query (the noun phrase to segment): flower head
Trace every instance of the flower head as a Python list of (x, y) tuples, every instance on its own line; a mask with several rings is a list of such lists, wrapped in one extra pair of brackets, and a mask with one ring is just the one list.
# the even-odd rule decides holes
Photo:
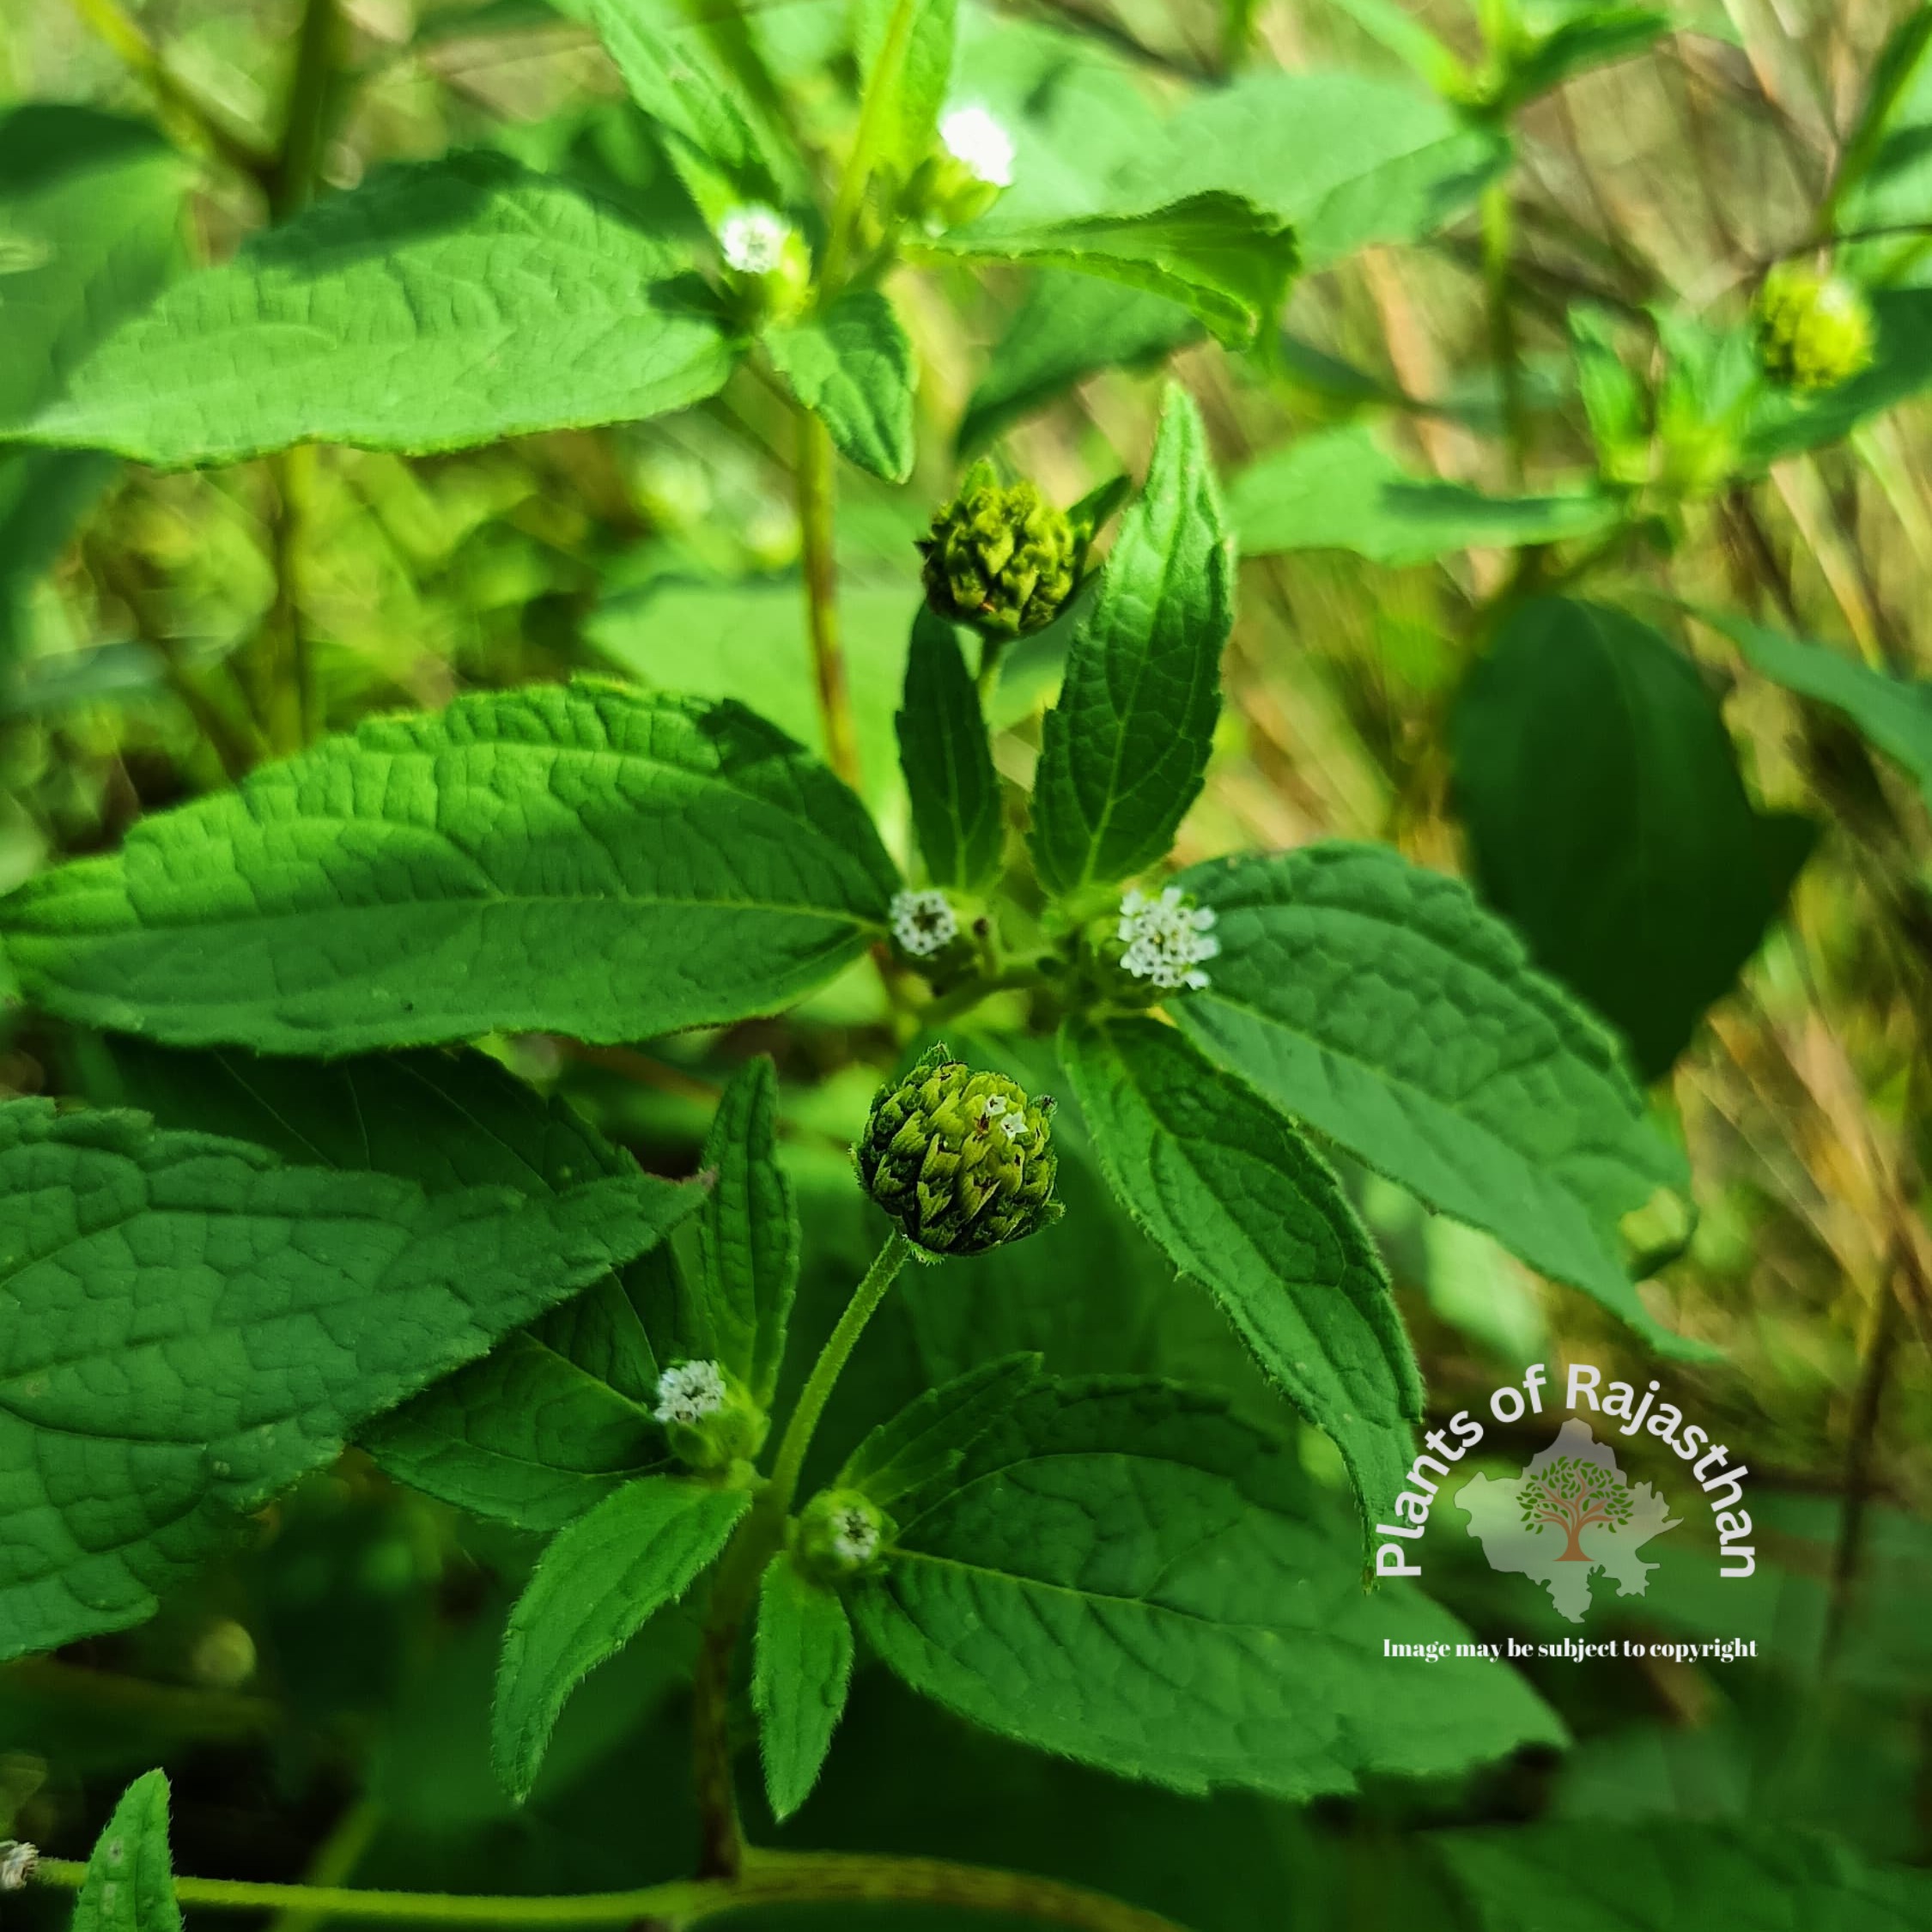
[(929, 1255), (971, 1255), (1026, 1236), (1059, 1218), (1063, 1208), (1053, 1196), (1057, 1169), (1048, 1123), (1054, 1105), (1048, 1096), (1033, 1102), (1015, 1083), (995, 1072), (974, 1071), (938, 1046), (929, 1050), (901, 1082), (881, 1090), (854, 1156), (863, 1186), (909, 1240)]
[(1762, 283), (1753, 304), (1754, 339), (1759, 365), (1772, 381), (1801, 392), (1822, 391), (1845, 382), (1870, 365), (1874, 351), (1874, 324), (1869, 308), (1861, 290), (1845, 279), (1786, 263), (1773, 268)]
[(787, 241), (793, 233), (791, 224), (769, 206), (755, 204), (735, 207), (722, 219), (718, 234), (720, 248), (726, 265), (737, 273), (755, 276), (769, 275), (780, 266)]
[(811, 289), (811, 261), (803, 234), (782, 214), (762, 204), (744, 204), (729, 210), (718, 225), (717, 240), (725, 267), (724, 284), (745, 325), (755, 327), (769, 322), (789, 320), (801, 310)]
[(973, 625), (985, 634), (1008, 638), (1038, 631), (1059, 614), (1075, 588), (1081, 538), (1066, 516), (1048, 502), (1030, 480), (1001, 486), (989, 465), (978, 465), (969, 473), (957, 498), (935, 514), (929, 536), (920, 542), (928, 603), (940, 616)]
[(933, 888), (921, 890), (902, 890), (894, 896), (890, 906), (894, 939), (903, 952), (914, 958), (928, 957), (943, 951), (959, 936), (958, 919), (945, 893)]
[(819, 1492), (800, 1511), (796, 1541), (797, 1556), (806, 1569), (824, 1581), (837, 1582), (854, 1575), (874, 1564), (892, 1527), (884, 1512), (860, 1491), (843, 1489)]
[(1200, 969), (1201, 963), (1218, 957), (1221, 944), (1211, 933), (1218, 918), (1212, 908), (1196, 906), (1178, 887), (1168, 886), (1153, 896), (1131, 888), (1122, 899), (1116, 934), (1124, 949), (1120, 963), (1127, 973), (1168, 990), (1200, 990), (1209, 984), (1208, 975)]
[(30, 1842), (9, 1840), (0, 1841), (0, 1893), (23, 1890), (34, 1875), (39, 1862), (39, 1850)]
[(690, 1426), (725, 1407), (728, 1391), (720, 1364), (712, 1359), (686, 1361), (665, 1370), (658, 1379), (654, 1417), (662, 1424)]
[(939, 138), (946, 152), (982, 184), (1001, 189), (1012, 185), (1015, 149), (1011, 134), (985, 106), (975, 104), (959, 106), (945, 114), (939, 124)]

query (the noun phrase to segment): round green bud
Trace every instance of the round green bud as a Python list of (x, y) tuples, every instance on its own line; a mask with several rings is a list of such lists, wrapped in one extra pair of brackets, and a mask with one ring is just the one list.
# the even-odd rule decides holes
[(971, 625), (987, 635), (1010, 639), (1040, 630), (1057, 616), (1076, 587), (1080, 544), (1078, 533), (1066, 514), (1051, 506), (1030, 480), (1001, 486), (988, 466), (981, 464), (969, 471), (958, 496), (935, 515), (929, 537), (920, 541), (927, 601), (940, 616)]
[(1786, 263), (1772, 268), (1760, 286), (1753, 304), (1753, 320), (1756, 351), (1760, 366), (1770, 380), (1803, 393), (1833, 388), (1859, 374), (1871, 363), (1874, 349), (1874, 325), (1869, 308), (1860, 289), (1845, 279)]
[(762, 1446), (769, 1421), (735, 1378), (714, 1360), (690, 1360), (676, 1364), (664, 1370), (658, 1380), (653, 1415), (665, 1427), (671, 1449), (689, 1467), (714, 1472), (754, 1458)]
[(1064, 1210), (1053, 1197), (1057, 1163), (1050, 1139), (1051, 1097), (1032, 1101), (1017, 1084), (995, 1072), (974, 1071), (936, 1045), (899, 1084), (881, 1089), (854, 1156), (863, 1187), (911, 1242), (930, 1255), (972, 1255), (1030, 1235), (1057, 1220)]
[(799, 1514), (793, 1548), (800, 1565), (822, 1582), (837, 1583), (875, 1566), (896, 1526), (890, 1516), (862, 1492), (847, 1488), (818, 1492)]

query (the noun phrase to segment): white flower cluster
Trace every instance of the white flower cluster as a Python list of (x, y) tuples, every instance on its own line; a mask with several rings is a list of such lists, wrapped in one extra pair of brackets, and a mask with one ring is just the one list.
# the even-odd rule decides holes
[(1219, 955), (1220, 944), (1211, 933), (1218, 916), (1212, 908), (1197, 907), (1176, 887), (1170, 886), (1153, 897), (1131, 888), (1122, 899), (1117, 933), (1126, 949), (1121, 963), (1128, 973), (1170, 990), (1205, 988), (1210, 981), (1200, 964)]
[(1015, 144), (1005, 128), (983, 106), (971, 105), (958, 107), (945, 114), (939, 124), (939, 137), (947, 152), (983, 184), (1003, 189), (1012, 185)]
[(39, 1864), (39, 1854), (36, 1845), (24, 1841), (0, 1840), (0, 1893), (23, 1890), (34, 1874)]
[(957, 916), (944, 891), (930, 889), (920, 890), (902, 890), (893, 896), (890, 907), (894, 938), (903, 951), (913, 957), (924, 957), (939, 952), (957, 938), (959, 928)]
[(983, 1106), (983, 1114), (986, 1122), (998, 1121), (1002, 1132), (1010, 1144), (1028, 1138), (1030, 1132), (1022, 1115), (1012, 1110), (1011, 1103), (1002, 1096), (994, 1093), (987, 1098)]
[(785, 247), (793, 233), (792, 226), (778, 212), (762, 204), (749, 204), (734, 208), (724, 216), (718, 231), (719, 246), (727, 267), (742, 275), (758, 276), (772, 273), (781, 266)]
[(725, 1406), (727, 1393), (719, 1363), (707, 1359), (684, 1362), (663, 1370), (657, 1383), (657, 1402), (653, 1413), (661, 1424), (691, 1425)]
[(857, 1567), (870, 1562), (878, 1551), (880, 1540), (879, 1525), (864, 1510), (855, 1506), (839, 1510), (833, 1519), (835, 1528), (830, 1546), (833, 1553), (841, 1561)]

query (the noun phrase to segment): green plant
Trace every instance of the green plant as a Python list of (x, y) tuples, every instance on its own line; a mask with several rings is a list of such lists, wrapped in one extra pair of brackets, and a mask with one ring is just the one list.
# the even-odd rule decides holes
[[(586, 0), (565, 11), (596, 30), (647, 163), (602, 182), (573, 147), (556, 166), (495, 149), (396, 162), (318, 192), (352, 78), (334, 0), (308, 0), (275, 143), (241, 134), (106, 0), (88, 9), (142, 71), (176, 142), (90, 109), (21, 106), (2, 124), (27, 352), (0, 378), (1, 623), (31, 628), (24, 585), (78, 519), (113, 457), (166, 471), (261, 463), (270, 592), (242, 645), (210, 662), (142, 617), (150, 587), (125, 555), (104, 563), (184, 719), (193, 780), (115, 838), (49, 840), (77, 849), (0, 898), (17, 1023), (77, 1108), (24, 1095), (0, 1104), (0, 1659), (140, 1629), (306, 1480), (350, 1460), (368, 1478), (456, 1513), (521, 1585), (505, 1615), (489, 1717), (489, 1763), (510, 1800), (530, 1800), (586, 1679), (618, 1657), (685, 1687), (695, 1744), (696, 1875), (570, 1890), (172, 1879), (158, 1771), (129, 1789), (87, 1865), (42, 1859), (34, 1882), (79, 1890), (76, 1923), (158, 1932), (178, 1903), (373, 1923), (670, 1927), (768, 1906), (954, 1906), (1101, 1931), (1168, 1924), (1107, 1888), (999, 1865), (859, 1849), (766, 1850), (746, 1843), (742, 1771), (786, 1828), (838, 1750), (861, 1653), (953, 1716), (1091, 1771), (1203, 1799), (1308, 1800), (1436, 1781), (1563, 1744), (1564, 1719), (1525, 1677), (1483, 1655), (1394, 1687), (1388, 1648), (1475, 1643), (1467, 1624), (1406, 1584), (1362, 1589), (1369, 1546), (1435, 1419), (1369, 1204), (1395, 1193), (1593, 1305), (1606, 1345), (1710, 1373), (1718, 1351), (1638, 1291), (1691, 1247), (1690, 1165), (1678, 1126), (1640, 1084), (1662, 1076), (1759, 947), (1814, 847), (1810, 817), (1753, 804), (1726, 721), (1682, 639), (1689, 622), (1803, 701), (1801, 759), (1815, 795), (1844, 817), (1903, 1005), (1908, 1103), (1923, 1074), (1929, 963), (1922, 829), (1865, 749), (1932, 791), (1923, 685), (1790, 635), (1797, 610), (1753, 489), (1773, 463), (1840, 441), (1932, 382), (1932, 313), (1903, 252), (1909, 224), (1859, 215), (1927, 41), (1921, 13), (1878, 64), (1865, 114), (1801, 231), (1721, 301), (1561, 305), (1556, 404), (1540, 399), (1525, 338), (1535, 318), (1519, 229), (1522, 117), (1562, 84), (1669, 29), (1657, 12), (1589, 4), (1485, 3), (1466, 58), (1384, 0), (1341, 9), (1433, 89), (1255, 65), (1160, 106), (1080, 45), (946, 0), (888, 0), (794, 42), (756, 13)], [(788, 447), (813, 750), (762, 714), (792, 675), (775, 647), (720, 695), (731, 625), (671, 637), (690, 675), (617, 677), (523, 631), (446, 702), (398, 708), (323, 674), (316, 578), (348, 495), (377, 501), (446, 454), (522, 440), (598, 489), (612, 446), (567, 440), (706, 405), (762, 459)], [(1467, 601), (1450, 641), (1457, 667), (1395, 766), (1390, 841), (1321, 840), (1261, 853), (1194, 814), (1220, 744), (1238, 559), (1340, 549), (1386, 565), (1503, 549), (1508, 565)], [(1138, 483), (1108, 477), (1070, 507), (1005, 460), (922, 450), (915, 336), (977, 276), (1034, 277), (959, 425), (960, 454), (1102, 371), (1212, 337), (1219, 380), (1345, 420), (1310, 428), (1240, 465), (1224, 499), (1194, 393), (1163, 389)], [(1370, 426), (1440, 409), (1316, 354), (1281, 327), (1291, 280), (1370, 246), (1437, 237), (1470, 213), (1506, 489), (1413, 469)], [(896, 775), (884, 770), (841, 556), (865, 515), (887, 521)], [(1430, 1856), (1486, 1925), (1527, 1887), (1564, 1827), (1455, 1832)], [(226, 259), (185, 270), (173, 240), (186, 148), (255, 186), (265, 223)], [(1777, 1847), (1738, 1886), (1925, 1911), (1921, 1881), (1885, 1862)], [(1638, 574), (1718, 526), (1787, 628), (1774, 632)], [(1524, 1487), (1523, 1520), (1581, 1529), (1631, 1504), (1592, 1464), (1566, 1459)], [(1883, 1177), (1899, 1280), (1883, 1305), (1915, 1303), (1916, 1150)], [(1476, 889), (1409, 856), (1400, 840), (1454, 795)], [(594, 541), (517, 499), (573, 565)], [(334, 477), (313, 446), (394, 454)], [(914, 1365), (882, 1362), (896, 1292)], [(1230, 8), (1230, 64), (1249, 52), (1250, 14)], [(1680, 1862), (1726, 1869), (1714, 1830)]]

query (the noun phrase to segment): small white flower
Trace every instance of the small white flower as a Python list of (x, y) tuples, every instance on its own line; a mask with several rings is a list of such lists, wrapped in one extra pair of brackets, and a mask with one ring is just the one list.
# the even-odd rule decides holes
[(23, 1890), (33, 1875), (40, 1858), (37, 1846), (24, 1841), (0, 1840), (0, 1893)]
[(691, 1425), (725, 1406), (727, 1393), (719, 1363), (707, 1359), (682, 1363), (662, 1371), (657, 1384), (657, 1403), (653, 1413), (661, 1424)]
[(726, 215), (718, 231), (719, 246), (726, 265), (737, 273), (758, 276), (774, 272), (781, 266), (785, 247), (793, 232), (790, 224), (778, 212), (762, 204), (737, 206)]
[(939, 952), (958, 935), (958, 920), (944, 892), (934, 888), (918, 891), (904, 890), (895, 895), (890, 906), (894, 937), (903, 951), (914, 957), (923, 957)]
[(1127, 972), (1169, 990), (1204, 988), (1210, 983), (1200, 963), (1219, 955), (1220, 943), (1211, 935), (1217, 916), (1212, 908), (1194, 906), (1178, 887), (1169, 886), (1152, 897), (1132, 888), (1123, 897), (1116, 934), (1126, 948), (1121, 963)]
[(855, 1506), (839, 1511), (835, 1517), (831, 1548), (836, 1558), (856, 1567), (869, 1562), (877, 1552), (880, 1540), (879, 1526), (866, 1511)]
[(969, 170), (978, 181), (1001, 189), (1012, 185), (1014, 144), (1006, 129), (983, 106), (969, 105), (953, 109), (943, 117), (939, 128), (940, 141), (950, 154)]
[(1016, 1142), (1029, 1137), (1030, 1131), (1022, 1116), (1015, 1115), (1001, 1121), (1000, 1124), (1002, 1131), (1010, 1143)]

